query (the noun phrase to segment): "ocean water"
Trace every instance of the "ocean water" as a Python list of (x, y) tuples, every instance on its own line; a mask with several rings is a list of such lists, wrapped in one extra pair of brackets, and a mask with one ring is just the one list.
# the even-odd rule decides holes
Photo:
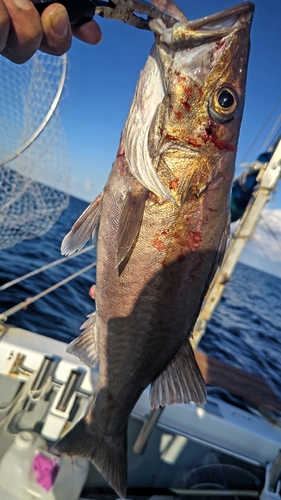
[[(200, 344), (199, 348), (212, 356), (264, 378), (281, 397), (281, 369), (280, 364), (281, 342), (281, 279), (239, 263), (216, 311)], [(22, 310), (9, 317), (9, 323), (68, 343), (78, 335), (80, 326), (94, 309), (94, 302), (87, 292), (95, 281), (95, 267), (72, 281)], [(61, 257), (60, 250), (61, 240), (88, 204), (72, 196), (69, 206), (63, 213), (51, 230), (46, 235), (31, 240), (27, 240), (8, 249), (0, 251), (0, 285), (9, 281)], [(0, 292), (0, 313), (51, 286), (91, 263), (95, 260), (95, 249)], [(223, 399), (233, 401), (233, 397), (224, 391), (215, 389), (215, 394)], [(236, 400), (237, 404), (243, 407), (243, 402)], [(214, 389), (210, 388), (209, 392), (213, 393)]]
[[(30, 305), (24, 310), (18, 312), (9, 317), (9, 323), (22, 328), (68, 343), (78, 335), (81, 324), (85, 321), (87, 315), (94, 311), (94, 302), (87, 292), (95, 281), (95, 267), (80, 276)], [(85, 201), (72, 197), (68, 207), (62, 214), (51, 230), (41, 237), (23, 241), (15, 246), (0, 251), (0, 286), (5, 283), (58, 259), (62, 258), (60, 248), (62, 240), (78, 217), (83, 212), (87, 205)], [(12, 287), (0, 292), (0, 312), (2, 313), (27, 298), (32, 297), (95, 261), (95, 250), (91, 250), (78, 257), (61, 264), (34, 276)]]

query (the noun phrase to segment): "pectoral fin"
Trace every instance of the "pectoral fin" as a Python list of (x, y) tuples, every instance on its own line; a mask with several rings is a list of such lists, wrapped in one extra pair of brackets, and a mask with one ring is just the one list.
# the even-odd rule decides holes
[(152, 408), (157, 408), (168, 404), (185, 403), (192, 401), (196, 403), (204, 403), (206, 399), (206, 390), (204, 381), (201, 373), (196, 361), (189, 339), (182, 347), (174, 359), (169, 364), (165, 370), (161, 373), (159, 377), (152, 382), (150, 392), (150, 400)]
[(85, 323), (80, 327), (84, 330), (81, 335), (69, 344), (67, 348), (67, 352), (75, 355), (81, 359), (85, 363), (89, 366), (93, 367), (97, 364), (98, 360), (97, 336), (96, 323), (96, 313), (94, 312), (88, 316), (88, 318)]
[(128, 254), (136, 239), (139, 232), (142, 221), (143, 215), (147, 194), (147, 190), (141, 186), (137, 192), (129, 191), (126, 195), (121, 211), (121, 214), (119, 224), (119, 229), (117, 238), (116, 261), (116, 268), (118, 268)]
[(95, 246), (96, 242), (102, 205), (103, 191), (87, 208), (78, 219), (73, 226), (71, 230), (65, 237), (62, 242), (61, 251), (63, 255), (69, 255), (81, 249), (87, 242), (92, 234), (93, 243)]

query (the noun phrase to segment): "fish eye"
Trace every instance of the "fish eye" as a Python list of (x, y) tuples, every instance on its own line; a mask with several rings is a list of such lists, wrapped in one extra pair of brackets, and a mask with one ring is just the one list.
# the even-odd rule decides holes
[(232, 93), (227, 90), (223, 90), (218, 96), (218, 103), (221, 107), (225, 108), (229, 108), (233, 105), (234, 101), (234, 98)]
[(238, 94), (232, 86), (228, 85), (225, 85), (218, 88), (212, 95), (209, 100), (208, 110), (211, 117), (216, 121), (220, 123), (226, 123), (232, 120), (239, 112), (239, 101)]

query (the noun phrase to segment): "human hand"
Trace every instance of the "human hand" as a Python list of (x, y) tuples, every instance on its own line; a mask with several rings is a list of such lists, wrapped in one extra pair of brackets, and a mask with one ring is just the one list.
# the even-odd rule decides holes
[(72, 34), (86, 43), (96, 45), (101, 39), (101, 31), (99, 26), (94, 20), (77, 27), (71, 28), (66, 10), (63, 6), (58, 3), (53, 4), (47, 7), (42, 14), (41, 19), (36, 9), (30, 0), (0, 0), (0, 54), (14, 62), (19, 64), (25, 62), (39, 49), (44, 52), (55, 55), (61, 55), (71, 48)]

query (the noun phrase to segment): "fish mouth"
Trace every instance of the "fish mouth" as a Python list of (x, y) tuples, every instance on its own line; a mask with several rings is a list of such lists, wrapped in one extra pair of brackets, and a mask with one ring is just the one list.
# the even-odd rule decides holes
[(159, 23), (157, 34), (160, 35), (160, 41), (175, 50), (181, 50), (198, 46), (207, 43), (216, 41), (246, 27), (250, 28), (255, 8), (253, 2), (245, 2), (224, 10), (218, 13), (203, 17), (193, 21), (175, 23), (173, 27), (169, 29), (165, 28), (159, 29)]
[(193, 21), (189, 21), (189, 25), (190, 29), (195, 30), (210, 31), (216, 32), (216, 30), (221, 37), (221, 30), (223, 29), (232, 31), (236, 27), (237, 23), (241, 28), (241, 25), (251, 23), (255, 7), (252, 2), (245, 2), (232, 7), (215, 14), (203, 17)]

